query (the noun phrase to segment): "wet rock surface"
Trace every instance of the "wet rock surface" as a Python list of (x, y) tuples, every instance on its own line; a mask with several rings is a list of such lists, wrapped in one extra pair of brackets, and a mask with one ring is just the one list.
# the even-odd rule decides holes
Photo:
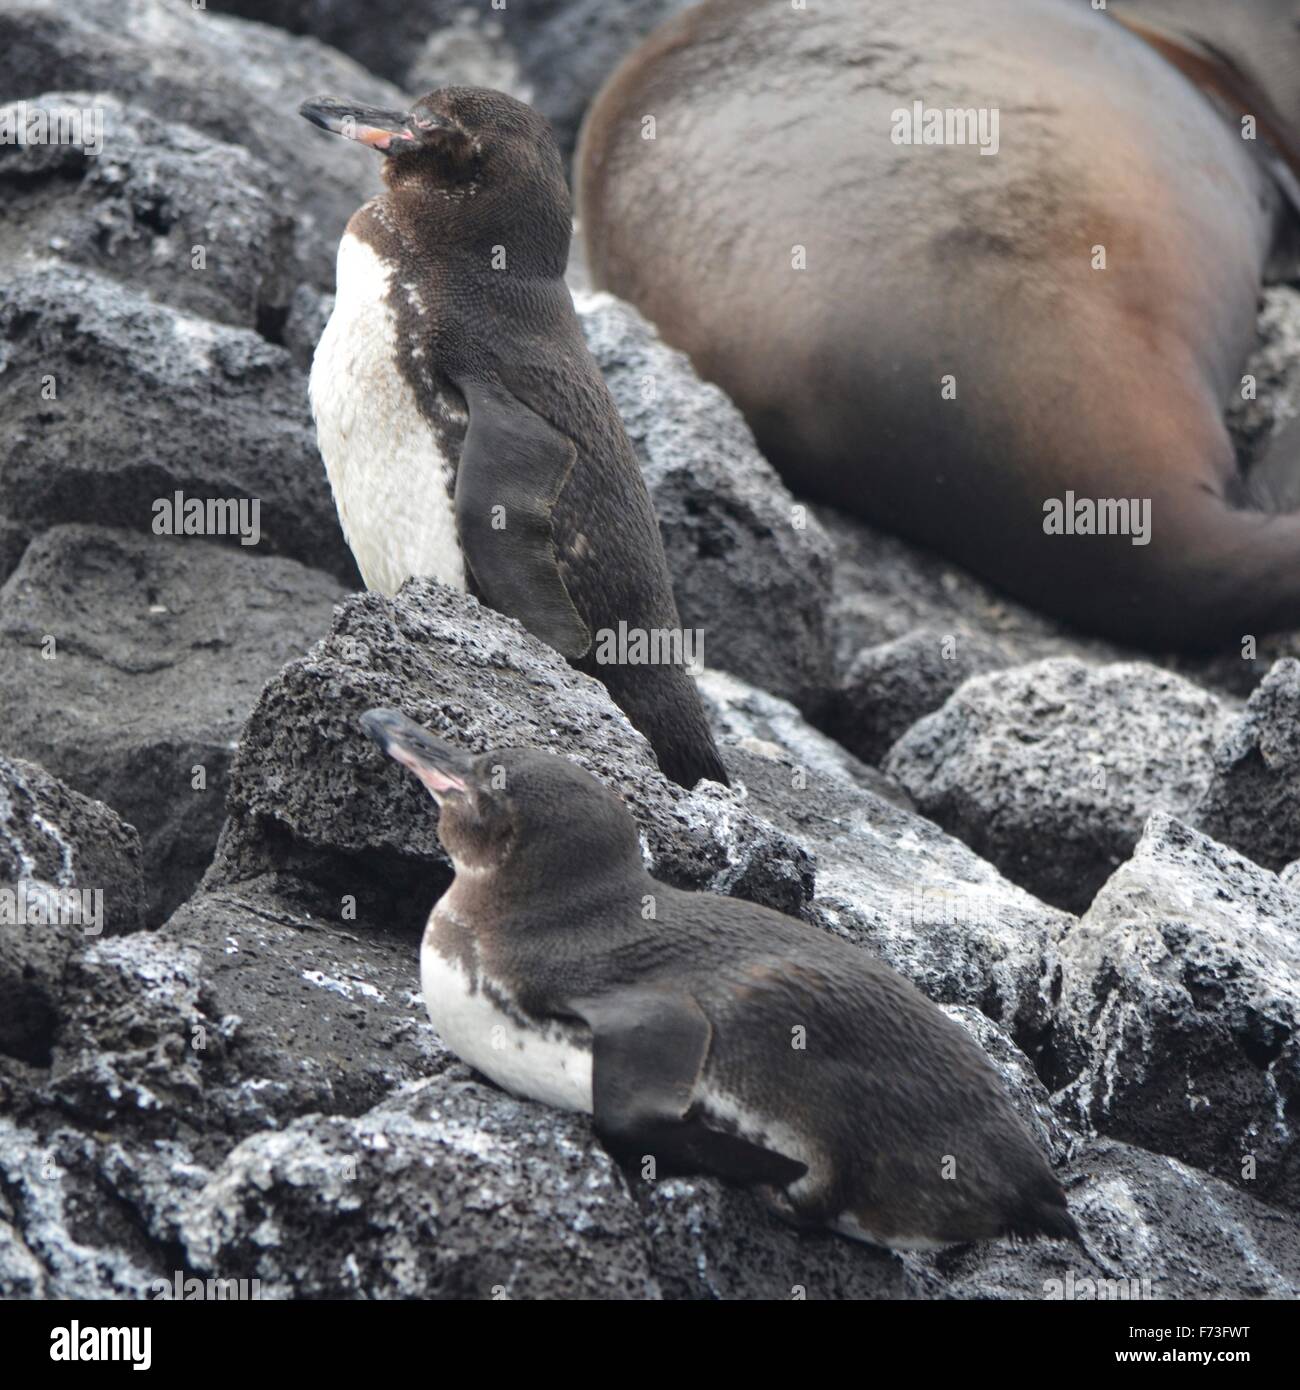
[[(653, 496), (684, 622), (705, 632), (704, 698), (733, 787), (676, 788), (603, 690), (506, 619), (426, 580), (390, 599), (360, 594), (314, 444), (305, 375), (331, 303), (335, 241), (347, 217), (378, 185), (374, 153), (311, 130), (293, 112), (303, 97), (331, 90), (390, 107), (444, 80), (492, 83), (538, 103), (569, 150), (584, 103), (621, 53), (678, 1), (553, 0), (491, 12), (453, 0), (362, 8), (329, 0), (183, 5), (19, 0), (0, 11), (0, 92), (37, 109), (102, 111), (104, 152), (73, 143), (0, 147), (0, 917), (21, 884), (104, 889), (104, 921), (0, 920), (0, 1298), (145, 1298), (190, 1282), (232, 1281), (226, 1296), (351, 1298), (920, 1299), (1296, 1298), (1300, 1293), (1296, 1148), (1300, 836), (1295, 832), (1297, 635), (1254, 636), (1238, 649), (1195, 658), (1129, 652), (1066, 629), (895, 538), (790, 495), (759, 455), (738, 413), (625, 305), (580, 294), (582, 327), (626, 421)], [(612, 1160), (585, 1119), (508, 1096), (457, 1061), (426, 1018), (417, 949), (426, 914), (451, 879), (432, 801), (358, 733), (357, 714), (391, 704), (466, 747), (541, 746), (575, 759), (627, 800), (652, 873), (682, 886), (761, 900), (883, 957), (973, 1033), (1066, 1189), (1085, 1244), (987, 1245), (900, 1256), (786, 1227), (757, 1195), (708, 1178), (652, 1177)], [(1300, 292), (1280, 286), (1266, 293), (1253, 399), (1230, 412), (1239, 452), (1249, 462), (1300, 407)], [(175, 495), (260, 502), (259, 534), (156, 535), (154, 504)]]

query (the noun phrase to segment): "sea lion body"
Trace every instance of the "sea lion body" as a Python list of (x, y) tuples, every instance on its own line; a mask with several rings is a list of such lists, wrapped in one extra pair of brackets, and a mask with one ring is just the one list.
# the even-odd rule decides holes
[[(1147, 40), (1086, 4), (1062, 0), (830, 0), (808, 7), (711, 0), (664, 25), (625, 62), (592, 108), (580, 148), (580, 211), (595, 283), (633, 301), (743, 408), (762, 447), (796, 492), (847, 509), (956, 559), (1020, 597), (1094, 629), (1132, 640), (1194, 645), (1300, 620), (1300, 518), (1268, 514), (1279, 466), (1300, 469), (1300, 436), (1282, 436), (1254, 484), (1240, 474), (1222, 416), (1255, 340), (1259, 291), (1271, 256), (1287, 249), (1293, 215), (1276, 149), (1242, 140), (1237, 114), (1214, 102)], [(1070, 496), (1148, 505), (1148, 535), (1051, 531), (1051, 505)], [(997, 145), (897, 143), (918, 100), (928, 110), (998, 113)]]

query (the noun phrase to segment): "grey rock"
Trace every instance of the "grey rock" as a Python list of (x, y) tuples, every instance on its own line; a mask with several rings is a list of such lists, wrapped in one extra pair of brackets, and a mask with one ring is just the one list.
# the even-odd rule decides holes
[(918, 720), (940, 708), (965, 680), (974, 675), (1003, 669), (1015, 663), (999, 644), (978, 634), (956, 636), (923, 628), (886, 643), (862, 650), (842, 675), (827, 718), (827, 729), (847, 748), (869, 763), (881, 762), (893, 744)]
[(23, 880), (59, 889), (82, 888), (103, 892), (103, 932), (125, 932), (137, 929), (144, 920), (143, 884), (140, 837), (132, 825), (125, 824), (109, 806), (74, 791), (35, 764), (0, 754), (0, 884), (12, 887)]
[(17, 566), (31, 538), (30, 528), (15, 522), (6, 517), (0, 517), (0, 585), (4, 582)]
[(967, 1030), (985, 1053), (999, 1075), (1015, 1110), (1038, 1146), (1056, 1166), (1065, 1163), (1073, 1154), (1077, 1141), (1053, 1107), (1052, 1098), (1029, 1059), (1004, 1031), (979, 1010), (969, 1006), (943, 1005), (943, 1011)]
[[(0, 415), (6, 422), (6, 448), (0, 456), (0, 486), (10, 519), (34, 529), (72, 520), (117, 525), (152, 537), (156, 501), (175, 497), (259, 501), (261, 550), (294, 557), (351, 583), (357, 572), (340, 530), (311, 427), (305, 377), (285, 351), (251, 332), (171, 310), (96, 273), (48, 260), (15, 266), (0, 278)], [(216, 538), (247, 550), (234, 534)]]
[[(102, 273), (186, 312), (274, 336), (284, 320), (293, 287), (307, 274), (295, 252), (295, 226), (281, 179), (247, 151), (101, 93), (42, 93), (25, 102), (57, 117), (92, 110), (102, 114), (102, 152), (89, 154), (83, 144), (0, 145), (0, 261), (16, 262), (33, 255), (54, 255)], [(16, 119), (24, 103), (11, 103), (3, 112)], [(202, 265), (195, 265), (195, 248), (201, 248)]]
[(1300, 1202), (1300, 1170), (1294, 1126), (1300, 1083), (1300, 900), (1272, 874), (1166, 815), (1153, 816), (1132, 858), (1114, 874), (1075, 929), (1061, 942), (1051, 1070), (1062, 1112), (1111, 1135), (1195, 1165), (1272, 1202)]
[[(295, 114), (300, 101), (323, 92), (343, 93), (377, 105), (402, 106), (405, 101), (396, 88), (313, 39), (292, 37), (273, 28), (162, 0), (88, 0), (71, 8), (56, 0), (11, 0), (0, 13), (0, 91), (9, 99), (32, 99), (41, 92), (108, 92), (124, 103), (148, 109), (158, 118), (194, 128), (222, 142), (240, 145), (277, 172), (292, 199), (287, 208), (296, 218), (303, 257), (322, 288), (332, 287), (336, 243), (349, 216), (379, 188), (379, 163), (373, 151), (312, 129)], [(374, 25), (369, 11), (361, 22)]]
[(705, 671), (699, 684), (716, 740), (723, 746), (734, 746), (739, 754), (750, 754), (769, 761), (774, 760), (832, 782), (860, 787), (906, 810), (915, 809), (905, 791), (877, 769), (866, 764), (827, 735), (812, 727), (793, 704), (725, 672)]
[[(63, 525), (39, 536), (0, 592), (0, 701), (6, 712), (0, 747), (39, 762), (78, 791), (105, 801), (138, 829), (144, 845), (146, 913), (155, 922), (190, 891), (211, 858), (223, 817), (225, 780), (241, 725), (263, 683), (325, 628), (339, 590), (329, 577), (284, 558), (253, 559), (247, 552), (190, 538), (167, 539), (100, 527)], [(195, 767), (204, 768), (206, 786), (194, 787)]]
[(415, 56), (404, 69), (403, 87), (414, 95), (450, 86), (476, 86), (502, 91), (532, 105), (538, 99), (532, 83), (524, 75), (518, 54), (508, 39), (501, 9), (494, 13), (472, 7), (463, 0), (450, 0), (444, 7), (450, 11), (445, 21), (426, 33)]
[(811, 711), (825, 703), (831, 685), (826, 617), (831, 585), (831, 548), (821, 526), (795, 500), (759, 453), (741, 414), (716, 387), (700, 381), (685, 355), (666, 347), (635, 310), (606, 294), (579, 294), (576, 301), (589, 347), (601, 368), (640, 459), (657, 515), (683, 624), (704, 631), (705, 665), (735, 674)]
[(908, 809), (895, 788), (800, 720), (792, 707), (749, 690), (740, 681), (710, 673), (701, 684), (712, 707), (724, 759), (750, 809), (803, 846), (816, 865), (816, 889), (809, 919), (870, 949), (937, 1001), (974, 1006), (996, 1021), (1032, 1054), (1037, 1048), (1049, 1022), (1048, 978), (1053, 970), (1055, 943), (1073, 920), (1010, 883), (966, 847)]
[(260, 1280), (262, 1298), (639, 1299), (656, 1296), (636, 1207), (616, 1165), (594, 1142), (585, 1119), (519, 1102), (468, 1078), (415, 1085), (360, 1117), (308, 1116), (279, 1131), (255, 1135), (238, 1146), (190, 1204), (181, 1227), (189, 1265), (200, 1271)]
[(1242, 852), (1268, 869), (1279, 870), (1300, 856), (1300, 661), (1291, 658), (1279, 661), (1249, 699), (1244, 711), (1215, 750), (1213, 772), (1202, 801), (1190, 819), (1209, 836)]
[(1158, 810), (1188, 817), (1209, 784), (1214, 744), (1222, 726), (1223, 712), (1215, 696), (1172, 673), (1134, 662), (1092, 669), (1074, 659), (1053, 659), (969, 680), (935, 713), (919, 721), (895, 744), (883, 768), (909, 791), (921, 812), (958, 836), (1012, 879), (1044, 900), (1072, 911), (1083, 911), (1107, 877), (1130, 853), (1148, 816)]
[(0, 1114), (0, 1299), (108, 1299), (140, 1297), (158, 1270), (153, 1252), (140, 1252), (141, 1241), (120, 1209), (104, 1200), (95, 1158), (98, 1146), (90, 1137), (64, 1127), (44, 1136)]
[(904, 541), (827, 507), (816, 507), (816, 513), (834, 546), (833, 597), (829, 614), (835, 669), (843, 677), (863, 650), (878, 647), (921, 630), (955, 637), (959, 645), (994, 642), (1004, 655), (1006, 668), (1061, 655), (1093, 663), (1124, 660), (1127, 653), (1121, 648), (1074, 631), (996, 591), (941, 557), (912, 547)]
[(1246, 399), (1239, 389), (1228, 400), (1227, 420), (1240, 460), (1246, 467), (1263, 455), (1277, 431), (1300, 412), (1300, 288), (1283, 284), (1265, 287), (1258, 323), (1259, 341), (1242, 374), (1254, 377), (1254, 399)]
[(78, 1119), (88, 1129), (103, 1131), (133, 1129), (146, 1134), (174, 1138), (179, 1128), (197, 1122), (204, 1093), (203, 1060), (210, 1024), (200, 1003), (200, 958), (195, 950), (160, 940), (153, 933), (141, 932), (92, 944), (71, 954), (65, 974), (63, 1004), (48, 1079), (48, 1093), (65, 1113)]
[(1081, 1147), (1065, 1176), (1071, 1211), (1082, 1230), (1088, 1251), (1057, 1241), (1027, 1245), (989, 1244), (956, 1248), (931, 1255), (905, 1255), (902, 1262), (928, 1297), (1062, 1301), (1118, 1301), (1234, 1299), (1295, 1299), (1300, 1291), (1300, 1238), (1292, 1216), (1168, 1157), (1103, 1139)]
[(203, 1068), (206, 1122), (189, 1141), (203, 1154), (229, 1136), (245, 1137), (265, 1128), (279, 1128), (312, 1111), (355, 1116), (372, 1107), (403, 1084), (440, 1073), (455, 1062), (430, 1026), (420, 993), (417, 934), (391, 929), (383, 922), (356, 922), (346, 898), (336, 901), (329, 917), (304, 908), (293, 884), (264, 881), (233, 890), (199, 893), (168, 920), (156, 940), (170, 950), (194, 953), (207, 1032), (205, 1051), (198, 1055)]
[[(59, 1021), (64, 974), (70, 953), (79, 941), (106, 931), (132, 931), (142, 924), (145, 909), (139, 835), (106, 805), (77, 794), (36, 765), (0, 754), (0, 888), (5, 898), (5, 914), (0, 926), (0, 1056), (34, 1065), (48, 1065)], [(0, 1065), (0, 1098), (5, 1091), (4, 1067)], [(80, 894), (93, 894), (86, 912)]]
[(923, 1286), (892, 1254), (829, 1234), (797, 1232), (780, 1223), (757, 1195), (709, 1179), (673, 1177), (636, 1185), (649, 1241), (652, 1268), (665, 1300), (790, 1300), (911, 1299), (921, 1296)]
[(268, 872), (289, 872), (318, 884), (335, 902), (342, 891), (356, 895), (363, 919), (422, 925), (430, 906), (450, 880), (450, 864), (436, 839), (436, 809), (424, 790), (372, 746), (357, 727), (358, 716), (372, 706), (398, 707), (443, 736), (475, 751), (509, 747), (540, 747), (568, 754), (619, 792), (642, 827), (650, 871), (680, 886), (730, 891), (796, 913), (811, 891), (811, 867), (801, 848), (750, 814), (736, 793), (709, 783), (687, 793), (660, 775), (648, 745), (595, 681), (574, 671), (554, 651), (467, 595), (422, 579), (409, 581), (394, 600), (377, 594), (355, 595), (337, 609), (329, 637), (267, 685), (243, 732), (229, 797), (230, 820), (208, 882), (214, 887)]
[(420, 95), (431, 85), (487, 83), (530, 101), (553, 123), (562, 151), (571, 153), (584, 111), (603, 81), (638, 40), (668, 16), (686, 7), (690, 0), (623, 0), (615, 5), (605, 0), (549, 0), (545, 3), (511, 4), (495, 10), (466, 0), (377, 1), (361, 11), (347, 0), (211, 0), (211, 7), (282, 26), (295, 33), (310, 33), (346, 52), (373, 71)]
[(298, 286), (292, 295), (283, 330), (283, 343), (297, 366), (306, 373), (310, 371), (316, 347), (332, 313), (335, 296), (321, 292), (313, 286), (304, 284)]

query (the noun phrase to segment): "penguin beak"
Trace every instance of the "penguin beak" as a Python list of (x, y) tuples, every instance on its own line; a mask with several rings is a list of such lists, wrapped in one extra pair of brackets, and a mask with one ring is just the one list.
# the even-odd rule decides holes
[(360, 725), (365, 734), (391, 758), (414, 773), (440, 804), (445, 796), (463, 794), (467, 791), (473, 760), (471, 755), (439, 739), (398, 711), (389, 709), (372, 709), (361, 716)]
[(298, 114), (320, 128), (367, 145), (389, 154), (404, 143), (414, 142), (415, 137), (408, 127), (409, 114), (364, 105), (339, 98), (323, 96), (301, 103)]

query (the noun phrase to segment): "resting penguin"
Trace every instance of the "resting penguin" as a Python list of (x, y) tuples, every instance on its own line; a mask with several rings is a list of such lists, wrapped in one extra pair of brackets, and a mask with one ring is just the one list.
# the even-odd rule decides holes
[(1020, 598), (1103, 634), (1157, 646), (1202, 646), (1300, 622), (1300, 423), (1282, 432), (1263, 461), (1243, 475), (1223, 421), (1226, 400), (1240, 392), (1265, 270), (1294, 274), (1300, 158), (1300, 7), (1296, 0), (1113, 0), (1103, 13), (1083, 0), (827, 0), (796, 9), (784, 0), (708, 0), (658, 28), (616, 71), (588, 114), (579, 149), (579, 214), (595, 283), (632, 301), (742, 407), (763, 449), (796, 492), (845, 508), (955, 559)]
[(818, 929), (746, 901), (673, 889), (651, 878), (643, 867), (636, 825), (618, 797), (565, 758), (534, 751), (498, 751), (472, 757), (389, 709), (364, 714), (361, 727), (388, 755), (413, 772), (439, 802), (439, 837), (452, 859), (456, 877), (431, 914), (421, 948), (421, 979), (430, 1018), (446, 1044), (474, 1068), (517, 1095), (593, 1116), (595, 1129), (614, 1151), (639, 1161), (653, 1155), (657, 1172), (706, 1172), (762, 1189), (787, 1219), (895, 1248), (916, 1248), (1004, 1236), (1078, 1237), (1061, 1188), (1006, 1098), (998, 1079), (971, 1038), (906, 981), (863, 951)]
[(622, 623), (634, 633), (668, 635), (659, 655), (685, 651), (656, 520), (619, 413), (585, 344), (564, 279), (571, 232), (570, 198), (556, 146), (544, 118), (508, 96), (483, 89), (450, 88), (427, 95), (408, 112), (376, 110), (333, 98), (308, 101), (300, 112), (315, 124), (383, 151), (386, 191), (354, 214), (339, 245), (336, 305), (315, 354), (309, 388), (321, 451), (347, 539), (368, 587), (391, 595), (413, 574), (473, 591), (599, 680), (654, 747), (665, 774), (684, 784), (727, 780), (692, 677), (683, 664), (602, 664)]

